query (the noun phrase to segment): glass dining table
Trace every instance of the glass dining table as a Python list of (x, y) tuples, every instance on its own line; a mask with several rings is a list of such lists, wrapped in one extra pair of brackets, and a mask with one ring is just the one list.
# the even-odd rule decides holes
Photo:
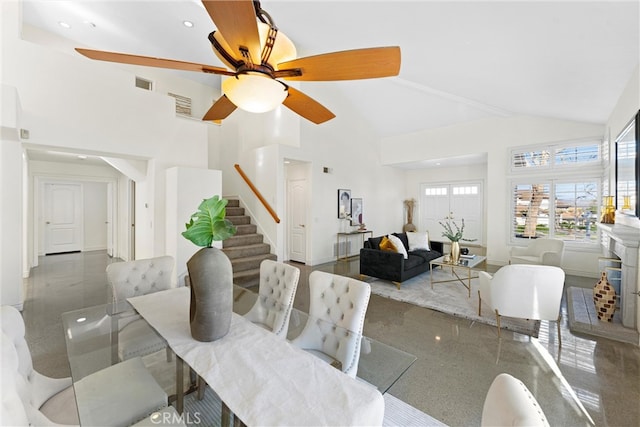
[[(125, 318), (137, 315), (128, 302), (120, 302), (116, 305), (106, 304), (67, 312), (62, 315), (69, 363), (74, 383), (86, 376), (119, 362), (118, 353), (118, 324)], [(415, 356), (363, 335), (357, 377), (374, 386), (382, 393), (386, 392), (410, 367), (417, 360)], [(176, 361), (168, 364), (162, 351), (153, 359), (142, 359), (153, 365), (149, 369), (170, 397), (170, 402), (176, 401), (176, 390), (181, 394), (182, 387), (176, 387)], [(259, 296), (254, 292), (239, 286), (234, 286), (234, 312), (241, 315), (249, 311)], [(308, 314), (295, 308), (292, 312), (287, 339), (292, 339), (299, 335), (306, 323)], [(91, 425), (91, 419), (83, 419), (83, 396), (76, 396), (80, 417), (80, 425)], [(195, 390), (195, 387), (189, 387), (187, 391)], [(156, 334), (150, 327), (148, 332)], [(191, 384), (195, 378), (187, 379)]]

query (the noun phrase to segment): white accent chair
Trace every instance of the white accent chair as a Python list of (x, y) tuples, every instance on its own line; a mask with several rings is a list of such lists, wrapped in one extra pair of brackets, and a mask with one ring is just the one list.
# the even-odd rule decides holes
[(338, 368), (352, 377), (356, 377), (359, 361), (364, 320), (371, 292), (369, 284), (361, 281), (342, 276), (320, 271), (313, 271), (309, 276), (310, 300), (309, 317), (300, 335), (290, 342)]
[(523, 264), (546, 265), (561, 267), (564, 248), (564, 241), (557, 239), (541, 238), (539, 239), (532, 239), (526, 247), (515, 246), (511, 248), (509, 264)]
[(548, 427), (549, 424), (545, 415), (537, 401), (525, 385), (520, 380), (506, 373), (501, 373), (495, 378), (490, 387), (486, 396), (483, 408), (481, 422), (481, 426), (493, 427), (504, 426), (533, 426)]
[[(1, 306), (0, 310), (2, 331), (1, 340), (2, 351), (3, 425), (34, 425), (38, 426), (51, 425), (78, 425), (79, 420), (74, 387), (80, 387), (84, 397), (82, 410), (91, 414), (96, 425), (128, 426), (167, 406), (167, 395), (144, 366), (140, 358), (132, 359), (86, 376), (73, 385), (70, 378), (55, 379), (43, 375), (33, 369), (31, 354), (24, 336), (25, 326), (21, 314), (12, 306)], [(8, 403), (21, 406), (12, 407), (10, 412), (4, 412)], [(7, 414), (11, 419), (4, 418)]]
[[(107, 266), (106, 271), (110, 293), (109, 302), (114, 304), (116, 313), (120, 311), (118, 305), (128, 298), (173, 288), (173, 279), (174, 259), (169, 255), (155, 258), (113, 263)], [(147, 323), (132, 312), (127, 315), (121, 315), (118, 321), (118, 354), (119, 360), (126, 360), (130, 358), (147, 355), (166, 348), (168, 361), (171, 361), (171, 352), (164, 339), (155, 333)]]
[(270, 260), (263, 260), (260, 265), (260, 276), (258, 297), (254, 305), (243, 317), (281, 337), (286, 338), (294, 300), (300, 274), (300, 270), (294, 266)]
[(498, 336), (500, 336), (500, 317), (503, 316), (526, 319), (556, 321), (558, 329), (558, 341), (561, 346), (560, 321), (561, 317), (560, 308), (564, 287), (565, 274), (563, 270), (554, 266), (528, 265), (514, 264), (501, 267), (492, 277), (488, 272), (479, 271), (479, 287), (478, 291), (479, 301), (478, 312), (480, 316), (483, 300), (495, 312), (498, 330)]

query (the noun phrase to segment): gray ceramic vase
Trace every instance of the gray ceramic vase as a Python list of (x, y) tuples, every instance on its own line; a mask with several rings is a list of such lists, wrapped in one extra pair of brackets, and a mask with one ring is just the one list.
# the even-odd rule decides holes
[(187, 269), (189, 274), (191, 291), (190, 310), (190, 327), (192, 337), (199, 341), (208, 342), (223, 338), (228, 332), (230, 327), (233, 304), (233, 281), (232, 266), (228, 257), (219, 248), (207, 247), (201, 249), (192, 256), (187, 263)]

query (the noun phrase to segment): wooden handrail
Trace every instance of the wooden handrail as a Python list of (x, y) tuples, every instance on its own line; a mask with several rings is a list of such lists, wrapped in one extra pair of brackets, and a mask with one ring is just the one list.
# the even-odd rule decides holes
[(253, 192), (270, 214), (276, 223), (280, 223), (280, 220), (276, 213), (269, 204), (259, 191), (247, 176), (241, 168), (239, 164), (234, 165), (235, 168)]

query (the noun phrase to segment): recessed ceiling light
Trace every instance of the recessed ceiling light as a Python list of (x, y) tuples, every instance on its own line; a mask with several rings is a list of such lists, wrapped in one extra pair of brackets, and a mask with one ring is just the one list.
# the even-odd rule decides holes
[(96, 26), (96, 24), (90, 21), (86, 20), (82, 22), (84, 23), (84, 24), (91, 27), (91, 28), (95, 28)]
[(59, 21), (58, 24), (62, 27), (66, 29), (70, 29), (71, 27), (71, 25), (66, 22), (62, 21)]
[(184, 26), (190, 28), (192, 28), (194, 26), (193, 22), (192, 22), (188, 20), (184, 20), (183, 23)]
[(78, 159), (83, 160), (87, 159), (87, 156), (85, 155), (77, 155), (77, 157)]

